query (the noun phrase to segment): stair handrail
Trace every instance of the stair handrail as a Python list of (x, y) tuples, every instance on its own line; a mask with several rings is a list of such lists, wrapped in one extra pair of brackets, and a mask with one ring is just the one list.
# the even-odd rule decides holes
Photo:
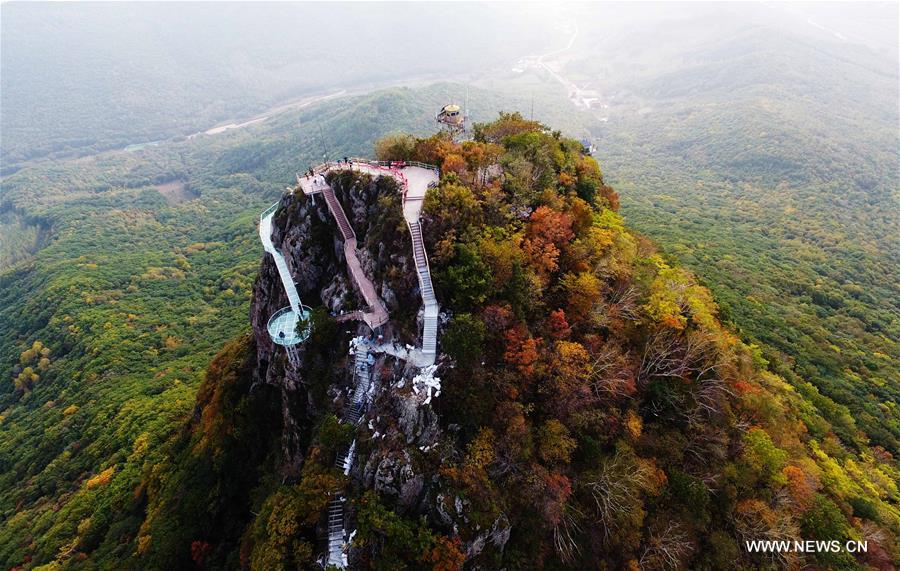
[[(430, 264), (428, 259), (427, 250), (424, 245), (424, 234), (423, 234), (421, 221), (418, 219), (415, 223), (418, 228), (421, 241), (421, 249), (425, 262), (425, 267), (429, 274), (430, 279)], [(410, 231), (410, 234), (415, 246), (415, 237), (412, 228), (413, 222), (407, 221), (407, 224)], [(417, 274), (420, 273), (417, 266)], [(415, 255), (414, 257), (414, 265), (415, 263)], [(420, 282), (421, 280), (421, 274), (420, 276)], [(433, 290), (433, 283), (432, 288)]]
[(407, 166), (414, 166), (430, 170), (439, 174), (440, 170), (437, 166), (417, 161), (405, 161)]
[(270, 206), (260, 214), (260, 220), (264, 219), (265, 218), (270, 214), (274, 213), (277, 209), (281, 201), (277, 201), (279, 202), (276, 202)]
[[(331, 191), (331, 195), (335, 202), (337, 211), (339, 211), (340, 215), (347, 224), (350, 232), (350, 236), (344, 236), (345, 242), (350, 239), (356, 239), (356, 233), (346, 214), (340, 201), (333, 189), (329, 185), (328, 189)], [(340, 222), (338, 219), (338, 213), (332, 208), (331, 201), (328, 200), (328, 194), (323, 192), (328, 207), (335, 219), (342, 234), (343, 235)]]

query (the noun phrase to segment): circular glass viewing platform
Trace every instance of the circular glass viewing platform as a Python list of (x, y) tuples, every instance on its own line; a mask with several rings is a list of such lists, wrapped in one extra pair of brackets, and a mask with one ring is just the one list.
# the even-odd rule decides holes
[(281, 309), (274, 313), (269, 320), (267, 326), (268, 331), (274, 343), (285, 346), (290, 346), (298, 344), (304, 341), (309, 337), (310, 331), (310, 322), (311, 308), (304, 305), (300, 306), (301, 312), (299, 315), (289, 306)]

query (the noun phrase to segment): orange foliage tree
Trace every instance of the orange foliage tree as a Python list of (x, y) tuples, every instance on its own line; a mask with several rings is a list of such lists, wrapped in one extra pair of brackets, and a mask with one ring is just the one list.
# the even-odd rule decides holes
[(572, 225), (572, 219), (568, 214), (556, 211), (546, 206), (541, 206), (532, 213), (525, 228), (525, 239), (523, 243), (523, 249), (528, 256), (532, 266), (540, 277), (545, 280), (558, 269), (558, 261), (561, 253), (573, 236)]

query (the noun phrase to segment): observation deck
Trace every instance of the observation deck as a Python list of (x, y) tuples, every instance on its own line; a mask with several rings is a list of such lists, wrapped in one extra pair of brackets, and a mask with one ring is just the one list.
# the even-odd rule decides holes
[(311, 308), (300, 304), (300, 313), (296, 312), (292, 307), (288, 306), (280, 309), (271, 316), (267, 324), (267, 330), (273, 342), (286, 347), (296, 345), (305, 341), (310, 336), (310, 322)]

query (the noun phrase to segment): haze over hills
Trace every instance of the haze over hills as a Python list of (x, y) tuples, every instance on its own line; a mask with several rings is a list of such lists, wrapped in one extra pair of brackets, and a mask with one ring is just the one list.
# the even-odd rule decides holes
[[(783, 478), (797, 478), (796, 466), (817, 495), (815, 516), (836, 526), (826, 533), (866, 533), (882, 548), (898, 531), (897, 453), (900, 436), (898, 178), (897, 8), (895, 4), (672, 6), (633, 9), (627, 6), (484, 6), (286, 5), (185, 5), (177, 16), (160, 5), (2, 5), (2, 165), (0, 221), (0, 562), (29, 569), (55, 560), (65, 568), (109, 567), (136, 555), (138, 537), (167, 530), (166, 503), (196, 466), (179, 434), (201, 434), (187, 420), (199, 410), (244, 410), (226, 394), (211, 406), (211, 380), (195, 402), (202, 379), (239, 379), (246, 344), (231, 344), (208, 373), (210, 358), (245, 331), (261, 253), (254, 226), (260, 212), (321, 155), (371, 155), (380, 136), (401, 131), (428, 136), (440, 105), (468, 97), (472, 120), (493, 121), (498, 111), (517, 110), (575, 138), (590, 137), (606, 183), (616, 188), (626, 224), (655, 241), (669, 265), (684, 264), (714, 293), (720, 316), (750, 347), (761, 392), (742, 393), (734, 426), (761, 425), (771, 439), (735, 444), (735, 450), (755, 450), (760, 472), (751, 484), (739, 456), (729, 457), (734, 487), (766, 505), (744, 503), (741, 517), (724, 516), (734, 505), (717, 503), (688, 527), (707, 563), (729, 560), (731, 542), (700, 530), (757, 523), (785, 512)], [(628, 443), (663, 467), (671, 485), (643, 506), (652, 517), (683, 517), (665, 506), (703, 500), (692, 471), (659, 451), (673, 442), (646, 447), (656, 428), (645, 414), (646, 439)], [(898, 553), (888, 545), (868, 559), (816, 560), (834, 568), (890, 568)], [(219, 482), (246, 491), (275, 472), (272, 457), (244, 479)], [(353, 93), (279, 112), (266, 111), (305, 96), (344, 90)], [(266, 120), (212, 135), (181, 137), (225, 122), (249, 120), (261, 113)], [(575, 473), (587, 454), (611, 455), (612, 438), (598, 450), (570, 425), (579, 440)], [(244, 508), (215, 516), (238, 527), (250, 517)], [(153, 545), (161, 558), (179, 541), (174, 535)], [(447, 402), (472, 404), (471, 397), (447, 390)], [(643, 416), (652, 398), (641, 392), (634, 411)], [(259, 525), (246, 535), (263, 546), (267, 531)], [(800, 523), (807, 539), (811, 522), (798, 515), (778, 524)], [(254, 506), (255, 514), (271, 489), (261, 483)], [(267, 424), (254, 442), (281, 429)], [(714, 498), (732, 497), (733, 489), (715, 489)], [(367, 89), (390, 84), (414, 84), (411, 88)], [(160, 138), (157, 146), (121, 147)], [(161, 466), (178, 478), (157, 479)]]
[[(607, 143), (598, 153), (625, 197), (625, 209), (637, 227), (659, 238), (674, 254), (706, 276), (728, 314), (742, 330), (779, 351), (773, 360), (795, 363), (795, 371), (851, 411), (856, 423), (876, 443), (896, 453), (900, 424), (894, 404), (898, 401), (898, 257), (898, 125), (896, 53), (831, 38), (821, 39), (801, 34), (773, 36), (770, 28), (751, 26), (714, 47), (692, 48), (682, 62), (653, 77), (611, 84), (617, 103), (609, 108), (610, 121), (596, 133)], [(845, 438), (863, 443), (865, 436), (849, 437), (849, 426)]]
[(615, 22), (603, 19), (584, 27), (585, 12), (570, 19), (571, 48), (494, 80), (490, 86), (510, 92), (539, 92), (549, 86), (571, 100), (580, 127), (592, 133), (607, 179), (622, 191), (623, 211), (636, 228), (660, 239), (663, 248), (703, 276), (716, 294), (725, 314), (744, 332), (774, 351), (766, 356), (785, 371), (793, 370), (848, 410), (820, 401), (848, 443), (871, 441), (896, 453), (900, 426), (897, 415), (898, 263), (898, 138), (896, 5), (868, 4), (842, 11), (838, 5), (741, 5), (661, 6), (651, 18), (641, 10), (615, 5)]
[[(27, 159), (51, 155), (80, 154), (187, 134), (212, 127), (218, 122), (246, 117), (300, 97), (419, 78), (442, 78), (480, 71), (519, 56), (533, 45), (542, 45), (549, 35), (531, 11), (499, 5), (403, 5), (306, 3), (227, 4), (184, 3), (175, 11), (165, 4), (107, 5), (30, 4), (10, 2), (3, 5), (2, 63), (3, 151), (7, 168)], [(520, 29), (522, 34), (502, 35), (494, 32), (501, 29)]]

